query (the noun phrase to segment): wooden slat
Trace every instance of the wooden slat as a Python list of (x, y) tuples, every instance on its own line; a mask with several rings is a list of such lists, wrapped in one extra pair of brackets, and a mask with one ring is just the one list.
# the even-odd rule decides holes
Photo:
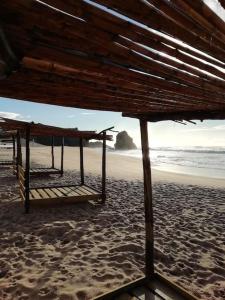
[(56, 194), (57, 194), (58, 197), (62, 197), (65, 195), (61, 194), (63, 193), (59, 191), (57, 187), (51, 188), (52, 191)]
[(25, 198), (24, 194), (20, 188), (19, 191), (22, 201), (25, 201)]
[(87, 190), (86, 190), (84, 186), (80, 186), (79, 189), (80, 190), (85, 194), (88, 195), (92, 195), (93, 193)]
[(46, 193), (44, 189), (38, 189), (37, 192), (41, 195), (43, 199), (48, 198), (50, 198), (50, 196)]
[(88, 191), (92, 194), (95, 194), (100, 192), (98, 191), (97, 191), (85, 185), (84, 185), (81, 187)]
[(30, 191), (32, 194), (35, 200), (36, 199), (42, 199), (41, 195), (38, 193), (36, 189), (30, 189)]
[(56, 198), (58, 196), (50, 189), (52, 188), (45, 188), (46, 193), (52, 198)]
[(156, 295), (151, 291), (145, 287), (140, 287), (136, 288), (129, 293), (137, 297), (137, 299), (142, 300), (162, 300), (162, 298)]

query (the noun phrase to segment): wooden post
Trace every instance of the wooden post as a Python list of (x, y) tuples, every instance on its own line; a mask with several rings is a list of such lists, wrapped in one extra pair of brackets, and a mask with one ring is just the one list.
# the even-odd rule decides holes
[(62, 137), (61, 152), (61, 176), (63, 176), (64, 168), (64, 137)]
[(80, 138), (80, 171), (81, 185), (85, 184), (84, 183), (84, 166), (83, 151), (83, 138)]
[(144, 197), (145, 219), (145, 228), (146, 232), (145, 251), (146, 277), (149, 278), (154, 275), (154, 246), (153, 223), (153, 214), (152, 191), (151, 170), (149, 154), (148, 131), (148, 125), (147, 121), (140, 120), (141, 139), (142, 149), (143, 166), (144, 184)]
[(30, 199), (29, 195), (30, 189), (30, 128), (29, 124), (26, 128), (26, 158), (25, 175), (25, 203), (24, 201), (25, 209), (25, 213), (29, 213), (30, 203)]
[(16, 175), (18, 179), (19, 171), (19, 165), (22, 166), (22, 155), (21, 144), (20, 133), (18, 129), (17, 134), (17, 151), (16, 166), (16, 170), (17, 174)]
[(52, 163), (52, 168), (56, 167), (54, 165), (54, 136), (52, 136), (52, 142), (51, 149)]
[(16, 153), (15, 150), (16, 152), (15, 147), (15, 137), (13, 134), (12, 138), (13, 144), (13, 161), (14, 161)]
[(106, 199), (106, 133), (104, 130), (103, 135), (103, 140), (102, 157), (102, 203), (105, 203)]

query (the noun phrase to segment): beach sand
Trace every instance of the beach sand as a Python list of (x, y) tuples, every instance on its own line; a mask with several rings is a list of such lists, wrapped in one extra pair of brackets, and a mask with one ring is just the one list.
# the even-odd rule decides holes
[[(59, 299), (63, 300), (76, 299), (88, 299), (142, 276), (144, 271), (144, 222), (142, 168), (141, 160), (109, 153), (107, 159), (107, 201), (104, 206), (96, 203), (87, 203), (45, 208), (32, 208), (30, 214), (24, 215), (16, 180), (12, 175), (12, 170), (2, 167), (0, 172), (0, 299)], [(153, 184), (155, 231), (155, 247), (156, 269), (194, 294), (200, 299), (219, 300), (225, 299), (225, 186), (221, 180), (194, 177), (163, 172), (153, 171)], [(43, 177), (30, 180), (32, 185), (62, 183), (79, 183), (79, 149), (65, 147), (65, 174), (62, 179), (58, 176)], [(101, 150), (85, 149), (85, 157), (86, 183), (100, 189), (101, 177)], [(31, 149), (31, 156), (33, 164), (50, 166), (50, 147), (36, 147)], [(56, 147), (56, 166), (59, 166), (59, 147)]]

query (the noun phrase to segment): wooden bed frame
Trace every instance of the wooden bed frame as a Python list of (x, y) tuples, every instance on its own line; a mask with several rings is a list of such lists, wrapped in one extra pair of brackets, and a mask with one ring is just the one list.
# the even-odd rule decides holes
[[(32, 170), (30, 167), (30, 126), (27, 126), (26, 131), (26, 163), (23, 169), (21, 156), (17, 161), (17, 168), (19, 184), (20, 195), (24, 205), (25, 213), (28, 213), (30, 209), (30, 205), (47, 205), (52, 204), (73, 203), (86, 201), (93, 200), (101, 200), (101, 203), (104, 203), (106, 199), (106, 187), (105, 189), (106, 181), (106, 137), (107, 139), (106, 131), (102, 132), (103, 139), (102, 164), (102, 189), (103, 190), (99, 191), (94, 188), (89, 186), (84, 183), (84, 169), (83, 146), (83, 137), (80, 138), (80, 185), (69, 185), (45, 186), (39, 186), (34, 188), (30, 187), (30, 171)], [(63, 171), (64, 145), (64, 140), (63, 138), (62, 148), (61, 163), (61, 167)]]
[[(76, 185), (69, 185), (45, 186), (33, 187), (29, 187), (29, 190), (26, 190), (26, 176), (25, 171), (23, 167), (19, 166), (19, 187), (21, 199), (22, 199), (26, 209), (27, 205), (38, 206), (47, 206), (53, 204), (55, 205), (60, 204), (84, 202), (91, 200), (98, 200), (102, 199), (102, 193), (93, 188), (88, 186), (84, 184)], [(30, 197), (26, 198), (28, 193)], [(29, 203), (26, 202), (29, 201)]]
[[(61, 166), (59, 170), (59, 168), (55, 168), (54, 147), (54, 137), (52, 137), (51, 154), (52, 162), (51, 167), (34, 167), (30, 168), (30, 175), (32, 176), (51, 175), (59, 175), (63, 176), (64, 170), (64, 138), (62, 138), (61, 151)], [(19, 164), (20, 165), (22, 165), (22, 156), (21, 145), (20, 136), (18, 132), (17, 137), (17, 157), (19, 158), (14, 157), (13, 162), (14, 175), (15, 174), (17, 174)]]
[(168, 278), (156, 272), (149, 280), (147, 277), (143, 277), (120, 287), (119, 289), (116, 289), (108, 293), (103, 294), (93, 299), (96, 300), (115, 300), (119, 299), (124, 300), (184, 300), (198, 300), (197, 298), (189, 293), (184, 289), (176, 284), (171, 282)]
[(0, 160), (0, 166), (9, 166), (13, 165), (13, 159), (12, 161), (10, 160)]
[(14, 165), (15, 149), (15, 137), (12, 133), (11, 139), (10, 140), (6, 140), (12, 142), (13, 146), (12, 150), (13, 150), (12, 158), (13, 159), (9, 160), (0, 159), (0, 166), (12, 166)]

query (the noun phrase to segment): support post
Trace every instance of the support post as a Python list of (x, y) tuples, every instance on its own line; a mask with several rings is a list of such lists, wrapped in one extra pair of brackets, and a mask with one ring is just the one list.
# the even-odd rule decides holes
[(24, 201), (25, 209), (25, 213), (29, 213), (30, 205), (30, 199), (29, 195), (30, 187), (30, 126), (27, 126), (26, 129), (26, 158), (25, 175), (25, 203)]
[(52, 136), (52, 142), (51, 149), (52, 163), (52, 167), (54, 170), (55, 165), (54, 164), (54, 136)]
[(17, 151), (16, 166), (16, 175), (18, 179), (19, 173), (19, 165), (22, 166), (22, 155), (21, 144), (20, 133), (21, 132), (17, 131)]
[(152, 189), (151, 170), (149, 154), (148, 130), (148, 125), (147, 121), (141, 120), (140, 121), (141, 138), (142, 150), (143, 168), (144, 182), (144, 198), (145, 220), (145, 229), (146, 233), (145, 244), (145, 268), (146, 277), (149, 278), (153, 276), (154, 272), (154, 245), (153, 222), (153, 208)]
[(103, 140), (102, 157), (102, 203), (105, 203), (106, 199), (106, 133), (104, 130), (103, 135)]
[(13, 134), (12, 138), (13, 144), (13, 161), (14, 161), (16, 153), (15, 150), (16, 152), (15, 147), (15, 137)]
[(62, 137), (61, 152), (61, 176), (63, 176), (64, 168), (64, 137)]
[(80, 171), (81, 185), (84, 185), (84, 165), (83, 150), (83, 138), (80, 138)]

